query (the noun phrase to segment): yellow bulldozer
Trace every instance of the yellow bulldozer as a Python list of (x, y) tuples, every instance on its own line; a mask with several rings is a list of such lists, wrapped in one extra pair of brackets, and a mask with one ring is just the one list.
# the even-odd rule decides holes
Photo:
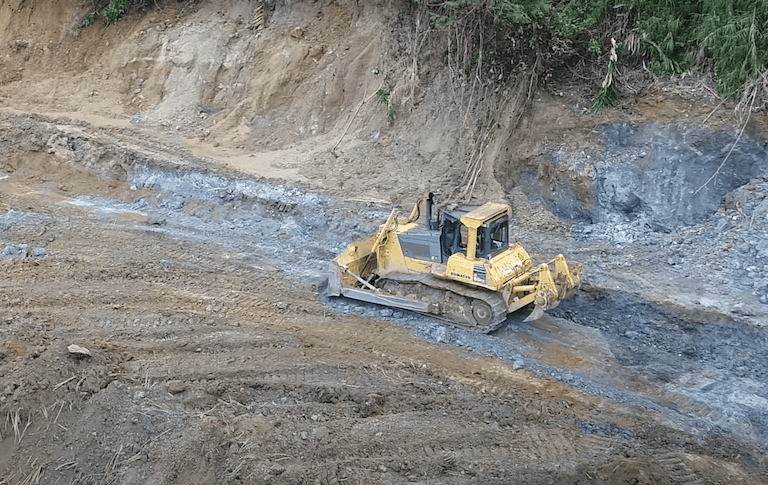
[(582, 266), (578, 263), (569, 268), (563, 254), (548, 262), (534, 267), (527, 252), (520, 243), (511, 244), (509, 233), (511, 209), (507, 204), (489, 202), (479, 206), (436, 207), (434, 196), (431, 192), (428, 197), (419, 200), (408, 218), (400, 222), (397, 209), (393, 209), (387, 220), (376, 234), (350, 244), (335, 260), (336, 265), (328, 281), (329, 294), (422, 313), (471, 330), (487, 333), (499, 328), (509, 314), (532, 303), (535, 307), (526, 321), (535, 320), (573, 294), (581, 285)]

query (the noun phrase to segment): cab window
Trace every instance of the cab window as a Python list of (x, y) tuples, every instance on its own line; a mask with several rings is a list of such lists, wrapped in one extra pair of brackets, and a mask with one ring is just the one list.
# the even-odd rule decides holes
[(492, 223), (490, 232), (491, 244), (491, 249), (494, 253), (501, 249), (505, 249), (508, 244), (508, 221), (506, 217), (503, 217)]
[(477, 231), (476, 245), (477, 251), (478, 256), (484, 257), (487, 250), (485, 244), (485, 239), (486, 228), (481, 226)]

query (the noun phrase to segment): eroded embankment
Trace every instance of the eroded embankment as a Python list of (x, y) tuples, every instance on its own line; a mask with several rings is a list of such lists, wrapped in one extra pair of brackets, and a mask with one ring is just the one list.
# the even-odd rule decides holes
[[(619, 401), (644, 406), (697, 436), (732, 432), (759, 444), (768, 442), (768, 391), (758, 384), (768, 377), (768, 365), (760, 358), (768, 349), (768, 341), (762, 329), (743, 325), (726, 314), (697, 318), (684, 308), (662, 310), (652, 302), (628, 296), (620, 289), (600, 290), (600, 281), (590, 281), (591, 291), (578, 295), (549, 316), (531, 324), (522, 323), (523, 315), (514, 315), (494, 335), (481, 335), (450, 327), (422, 316), (344, 300), (327, 300), (328, 306), (335, 312), (364, 314), (389, 320), (412, 329), (417, 334), (433, 342), (457, 346), (502, 358), (516, 368), (526, 367), (573, 385), (587, 392)], [(224, 251), (254, 266), (278, 269), (285, 277), (304, 284), (320, 285), (333, 258), (348, 242), (373, 232), (389, 208), (369, 207), (359, 203), (337, 200), (294, 187), (279, 186), (222, 170), (214, 172), (179, 149), (156, 152), (129, 148), (131, 140), (123, 136), (119, 149), (111, 139), (88, 136), (80, 127), (68, 131), (43, 123), (27, 123), (28, 139), (14, 140), (13, 165), (7, 169), (23, 169), (26, 154), (18, 149), (28, 142), (31, 146), (74, 168), (95, 174), (106, 184), (126, 183), (129, 189), (119, 197), (102, 190), (75, 196), (62, 195), (63, 201), (108, 219), (118, 213), (139, 221), (148, 229), (171, 237), (217, 243)], [(6, 257), (30, 254), (18, 246), (8, 246)], [(12, 226), (22, 215), (14, 213), (3, 217), (3, 225)]]
[[(600, 137), (605, 148), (587, 155), (559, 152), (549, 154), (550, 168), (540, 167), (538, 171), (524, 170), (519, 175), (531, 198), (543, 201), (559, 218), (590, 225), (592, 232), (600, 230), (602, 225), (628, 224), (641, 234), (647, 228), (660, 232), (671, 232), (681, 227), (702, 223), (714, 215), (720, 207), (726, 194), (768, 172), (768, 154), (765, 143), (737, 133), (715, 132), (691, 125), (666, 126), (651, 123), (639, 125), (622, 122), (602, 125)], [(546, 185), (558, 190), (543, 191)], [(567, 171), (571, 178), (559, 176)]]

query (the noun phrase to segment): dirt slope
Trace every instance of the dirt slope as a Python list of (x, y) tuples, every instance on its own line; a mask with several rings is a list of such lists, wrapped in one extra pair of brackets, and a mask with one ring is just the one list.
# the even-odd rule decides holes
[[(96, 115), (180, 134), (198, 152), (260, 175), (305, 180), (332, 191), (357, 192), (363, 197), (391, 200), (394, 192), (408, 194), (431, 185), (438, 186), (447, 180), (423, 165), (444, 166), (454, 146), (454, 134), (444, 115), (416, 121), (420, 130), (410, 135), (407, 125), (391, 135), (386, 108), (374, 94), (381, 88), (396, 94), (408, 87), (395, 78), (397, 71), (390, 50), (405, 50), (384, 14), (388, 11), (399, 18), (411, 15), (405, 4), (369, 4), (353, 5), (293, 3), (288, 6), (240, 1), (224, 2), (180, 5), (170, 2), (148, 12), (134, 10), (111, 27), (98, 22), (74, 34), (70, 26), (89, 11), (77, 2), (3, 3), (3, 16), (17, 20), (29, 16), (29, 22), (9, 22), (1, 41), (11, 47), (1, 64), (3, 84), (0, 96), (7, 106), (27, 111), (63, 113), (100, 124), (116, 122), (91, 117)], [(386, 165), (403, 177), (380, 180), (375, 171)], [(354, 150), (363, 140), (377, 142), (365, 149), (365, 160)], [(268, 150), (289, 148), (294, 143), (300, 152)], [(339, 142), (335, 156), (328, 152)]]
[[(764, 361), (768, 268), (764, 266), (768, 184), (764, 178), (766, 112), (756, 110), (735, 157), (750, 183), (724, 176), (699, 202), (714, 205), (700, 218), (668, 230), (648, 229), (659, 221), (659, 204), (636, 172), (653, 172), (696, 156), (705, 161), (700, 172), (676, 173), (675, 195), (696, 188), (722, 160), (715, 156), (738, 125), (733, 110), (720, 107), (697, 132), (687, 120), (703, 120), (718, 104), (704, 88), (681, 81), (673, 94), (659, 88), (595, 116), (587, 113), (588, 91), (551, 86), (537, 95), (517, 124), (519, 104), (498, 102), (515, 94), (515, 79), (493, 96), (488, 84), (461, 86), (446, 65), (445, 45), (413, 2), (260, 2), (244, 0), (154, 3), (147, 9), (134, 8), (117, 22), (74, 29), (92, 2), (0, 0), (0, 314), (0, 484), (59, 483), (765, 483), (768, 398), (761, 384), (768, 376)], [(466, 189), (472, 161), (479, 162), (474, 198), (514, 201), (520, 239), (542, 259), (561, 251), (588, 263), (588, 290), (560, 313), (527, 327), (512, 319), (498, 334), (478, 337), (398, 312), (328, 300), (321, 295), (322, 275), (337, 249), (374, 228), (392, 204), (408, 204), (428, 189), (448, 194)], [(396, 111), (394, 122), (375, 92), (389, 91)], [(89, 350), (89, 356), (68, 349), (72, 343)], [(674, 162), (649, 168), (648, 159)]]
[[(183, 211), (222, 222), (214, 239), (208, 230), (165, 230), (173, 223), (156, 214), (146, 200), (173, 204), (162, 194), (145, 189), (132, 191), (121, 182), (101, 182), (98, 176), (63, 168), (53, 156), (30, 157), (0, 184), (8, 214), (1, 219), (3, 240), (25, 242), (7, 245), (2, 265), (3, 344), (1, 356), (3, 392), (2, 464), (6, 483), (300, 483), (342, 483), (350, 480), (377, 483), (735, 483), (760, 483), (765, 465), (757, 445), (726, 432), (686, 430), (649, 408), (588, 394), (567, 383), (450, 345), (435, 346), (390, 322), (330, 311), (312, 286), (298, 284), (253, 256), (254, 248), (222, 252), (223, 233), (237, 221), (226, 204), (187, 200)], [(610, 354), (594, 359), (598, 343), (551, 340), (566, 329), (551, 320), (550, 337), (519, 335), (527, 345), (544, 345), (542, 360), (575, 371), (584, 366), (598, 371)], [(263, 199), (247, 210), (263, 224), (284, 219), (296, 209)], [(88, 349), (90, 357), (70, 351), (72, 343)], [(121, 193), (126, 201), (139, 199), (139, 205), (119, 203)]]

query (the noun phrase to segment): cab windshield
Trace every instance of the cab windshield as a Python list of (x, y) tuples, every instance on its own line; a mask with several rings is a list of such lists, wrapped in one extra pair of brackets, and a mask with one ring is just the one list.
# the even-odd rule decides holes
[(488, 259), (500, 253), (508, 247), (508, 234), (509, 228), (507, 215), (505, 215), (487, 223), (478, 228), (477, 239), (477, 256), (481, 258)]

